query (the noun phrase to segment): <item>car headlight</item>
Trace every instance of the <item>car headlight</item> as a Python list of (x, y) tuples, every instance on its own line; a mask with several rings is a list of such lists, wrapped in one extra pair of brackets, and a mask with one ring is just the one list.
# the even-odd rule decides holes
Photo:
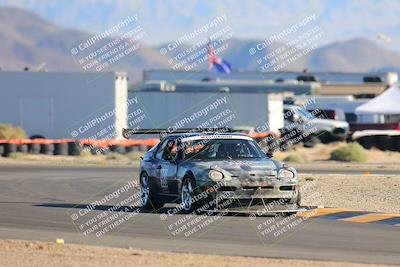
[(287, 179), (293, 179), (294, 177), (294, 173), (291, 171), (286, 169), (282, 169), (279, 171), (278, 178)]
[(208, 175), (213, 181), (217, 182), (223, 179), (224, 175), (219, 171), (214, 170), (210, 170), (208, 174)]

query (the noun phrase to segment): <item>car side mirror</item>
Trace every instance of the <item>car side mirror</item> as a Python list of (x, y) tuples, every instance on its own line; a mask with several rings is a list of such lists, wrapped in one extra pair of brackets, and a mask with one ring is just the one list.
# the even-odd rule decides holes
[(272, 151), (268, 151), (265, 153), (268, 158), (272, 158), (273, 156), (273, 152)]

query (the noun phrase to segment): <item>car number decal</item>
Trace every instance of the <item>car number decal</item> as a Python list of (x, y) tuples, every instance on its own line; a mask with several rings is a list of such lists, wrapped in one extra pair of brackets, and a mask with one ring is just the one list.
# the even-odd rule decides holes
[(167, 179), (168, 171), (168, 166), (164, 165), (162, 165), (162, 168), (160, 170), (160, 181), (161, 187), (163, 191), (168, 191), (168, 183)]

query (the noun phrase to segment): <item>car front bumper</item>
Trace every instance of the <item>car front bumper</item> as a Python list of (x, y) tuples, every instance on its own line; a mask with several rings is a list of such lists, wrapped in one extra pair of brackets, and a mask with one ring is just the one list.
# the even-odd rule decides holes
[(297, 185), (291, 184), (287, 185), (263, 186), (245, 186), (241, 188), (238, 188), (232, 191), (230, 187), (224, 187), (217, 191), (217, 197), (233, 199), (291, 199), (297, 196)]

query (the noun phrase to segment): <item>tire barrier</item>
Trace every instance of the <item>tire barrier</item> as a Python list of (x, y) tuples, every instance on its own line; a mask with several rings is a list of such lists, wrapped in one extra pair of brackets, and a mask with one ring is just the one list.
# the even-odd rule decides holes
[(64, 142), (56, 142), (58, 143), (54, 143), (54, 155), (62, 155), (67, 156), (68, 154), (68, 143)]
[(15, 143), (8, 143), (4, 144), (4, 149), (3, 156), (8, 157), (9, 157), (11, 153), (13, 153), (17, 152), (17, 147), (19, 146)]
[(17, 146), (17, 152), (24, 153), (28, 153), (29, 149), (27, 144), (21, 144)]
[(137, 152), (139, 151), (139, 147), (137, 146), (128, 146), (126, 147), (125, 148), (127, 154), (128, 154), (132, 152)]
[(50, 155), (54, 155), (54, 144), (50, 143), (48, 144), (41, 144), (40, 147), (40, 152), (41, 154)]
[(110, 152), (109, 148), (102, 148), (101, 151), (102, 156), (103, 155), (107, 155), (111, 153)]
[(38, 143), (30, 143), (32, 144), (28, 144), (28, 153), (33, 154), (40, 154), (40, 144)]
[(109, 148), (110, 152), (114, 152), (122, 154), (126, 154), (126, 150), (125, 146), (119, 145), (111, 145)]
[[(82, 150), (89, 151), (92, 155), (101, 154), (105, 155), (111, 152), (125, 154), (133, 152), (144, 152), (155, 145), (160, 142), (158, 138), (152, 138), (150, 139), (139, 139), (117, 140), (105, 140), (83, 139), (76, 140), (70, 139), (57, 139), (59, 140), (43, 139), (0, 140), (0, 156), (8, 156), (12, 153), (17, 152), (23, 153), (53, 155), (72, 156), (79, 156)], [(378, 136), (364, 136), (354, 140), (361, 144), (364, 148), (369, 149), (375, 147), (382, 150), (400, 151), (400, 135), (386, 136), (380, 135)], [(259, 138), (264, 138), (264, 136), (256, 136)]]
[(90, 151), (92, 155), (101, 155), (103, 153), (103, 149), (99, 147), (90, 147)]
[(68, 146), (68, 155), (72, 156), (76, 156), (80, 155), (80, 151), (82, 146), (81, 145), (79, 142), (75, 141), (69, 141), (71, 142), (67, 142)]

